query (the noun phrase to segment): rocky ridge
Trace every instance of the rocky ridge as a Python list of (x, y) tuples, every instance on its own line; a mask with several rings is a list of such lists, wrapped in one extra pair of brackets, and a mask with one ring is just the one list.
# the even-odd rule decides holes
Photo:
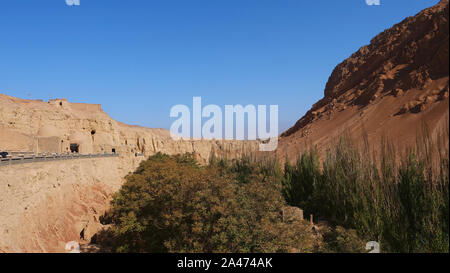
[(376, 143), (383, 134), (406, 145), (413, 141), (421, 125), (425, 122), (433, 132), (448, 117), (449, 85), (449, 0), (442, 0), (436, 5), (406, 19), (372, 39), (369, 45), (364, 46), (336, 67), (329, 78), (324, 93), (324, 98), (319, 101), (292, 127), (282, 134), (278, 154), (292, 156), (305, 146), (316, 145), (324, 148), (346, 129), (356, 138), (360, 138), (362, 130), (367, 133), (371, 142)]

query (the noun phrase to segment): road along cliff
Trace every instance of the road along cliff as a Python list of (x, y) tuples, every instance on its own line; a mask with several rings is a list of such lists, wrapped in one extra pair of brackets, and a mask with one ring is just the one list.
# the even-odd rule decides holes
[(71, 103), (64, 99), (57, 99), (46, 102), (39, 100), (26, 100), (0, 94), (0, 151), (13, 151), (27, 153), (64, 153), (77, 152), (82, 154), (115, 153), (120, 154), (123, 163), (135, 166), (142, 158), (161, 152), (169, 154), (194, 153), (200, 162), (207, 162), (212, 154), (233, 156), (248, 152), (257, 148), (257, 142), (231, 141), (186, 140), (174, 141), (170, 136), (169, 130), (161, 129), (153, 129), (137, 126), (128, 125), (114, 120), (102, 110), (99, 104)]
[(87, 155), (116, 154), (116, 157), (82, 158), (41, 162), (32, 161), (26, 164), (1, 164), (0, 169), (0, 252), (64, 252), (66, 243), (70, 241), (87, 242), (101, 227), (98, 219), (108, 207), (111, 195), (120, 188), (126, 174), (135, 170), (142, 160), (158, 152), (169, 154), (177, 154), (192, 153), (200, 163), (206, 163), (212, 155), (219, 156), (236, 157), (255, 150), (259, 147), (257, 142), (201, 140), (186, 140), (174, 141), (167, 130), (147, 128), (127, 125), (114, 120), (102, 110), (100, 105), (76, 103), (71, 103), (64, 99), (57, 99), (46, 102), (38, 100), (26, 100), (0, 94), (0, 151), (7, 151), (14, 155), (22, 154), (28, 157), (45, 154), (47, 155), (73, 153)]

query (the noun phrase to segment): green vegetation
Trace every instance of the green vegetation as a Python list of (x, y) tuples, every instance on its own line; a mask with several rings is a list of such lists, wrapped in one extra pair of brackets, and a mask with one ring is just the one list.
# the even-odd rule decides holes
[[(300, 207), (335, 224), (357, 230), (359, 237), (379, 242), (383, 252), (449, 252), (449, 177), (448, 128), (433, 139), (425, 131), (419, 139), (415, 149), (409, 149), (399, 157), (393, 146), (386, 141), (382, 143), (381, 153), (377, 158), (367, 144), (361, 149), (352, 144), (348, 137), (343, 137), (328, 151), (321, 169), (317, 153), (313, 150), (302, 155), (295, 165), (286, 164), (283, 182), (283, 193), (289, 204)], [(339, 251), (344, 244), (340, 243), (334, 247)]]
[(252, 163), (247, 158), (236, 162), (216, 161), (205, 167), (200, 166), (190, 155), (172, 156), (157, 154), (141, 164), (135, 172), (127, 177), (127, 181), (113, 199), (111, 211), (106, 214), (103, 221), (112, 224), (112, 228), (97, 235), (96, 241), (118, 252), (283, 252), (293, 251), (310, 252), (315, 250), (317, 241), (309, 224), (300, 220), (288, 223), (281, 222), (280, 210), (285, 205), (281, 193), (280, 181), (281, 171), (279, 167)]
[[(95, 242), (116, 252), (365, 252), (365, 242), (378, 241), (383, 252), (449, 252), (449, 183), (448, 128), (435, 139), (425, 134), (419, 140), (416, 148), (399, 153), (388, 141), (383, 141), (378, 153), (371, 151), (369, 145), (358, 147), (351, 142), (349, 137), (343, 137), (327, 151), (321, 163), (317, 150), (312, 149), (302, 154), (294, 165), (286, 163), (283, 171), (275, 160), (259, 159), (245, 157), (238, 160), (212, 159), (208, 166), (201, 166), (189, 155), (170, 156), (158, 154), (143, 162), (136, 171), (126, 177), (126, 182), (113, 198), (111, 210), (104, 215), (103, 223), (112, 225), (109, 229), (100, 233), (94, 238)], [(325, 219), (327, 223), (314, 228), (306, 221), (283, 221), (282, 209), (289, 205), (303, 208), (306, 215), (313, 214), (316, 219)]]

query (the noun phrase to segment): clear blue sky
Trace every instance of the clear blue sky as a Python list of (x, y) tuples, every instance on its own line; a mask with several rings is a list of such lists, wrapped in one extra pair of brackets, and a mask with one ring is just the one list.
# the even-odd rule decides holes
[(192, 105), (192, 96), (202, 96), (204, 104), (279, 104), (280, 130), (284, 130), (295, 123), (322, 95), (325, 84), (334, 67), (362, 46), (368, 43), (373, 36), (421, 10), (438, 2), (437, 0), (381, 0), (381, 6), (367, 6), (364, 0), (131, 0), (81, 0), (81, 6), (67, 6), (64, 0), (0, 0), (0, 93), (18, 97), (40, 99), (65, 98), (73, 102), (101, 103), (105, 111), (118, 121), (150, 127), (169, 128), (172, 121), (169, 117), (170, 108), (176, 104)]

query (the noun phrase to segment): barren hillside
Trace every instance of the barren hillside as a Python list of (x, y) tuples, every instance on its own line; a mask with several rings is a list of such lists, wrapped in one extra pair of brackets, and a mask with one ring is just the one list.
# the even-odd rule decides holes
[(364, 46), (335, 68), (329, 79), (324, 92), (324, 98), (318, 102), (291, 128), (283, 133), (278, 151), (279, 156), (293, 158), (304, 148), (311, 145), (317, 145), (322, 151), (346, 129), (356, 138), (361, 137), (363, 130), (368, 134), (370, 142), (376, 145), (382, 136), (386, 136), (400, 145), (407, 145), (413, 142), (423, 123), (427, 124), (432, 132), (445, 120), (449, 112), (449, 1), (443, 0), (434, 6), (406, 19), (375, 37), (368, 46)]

